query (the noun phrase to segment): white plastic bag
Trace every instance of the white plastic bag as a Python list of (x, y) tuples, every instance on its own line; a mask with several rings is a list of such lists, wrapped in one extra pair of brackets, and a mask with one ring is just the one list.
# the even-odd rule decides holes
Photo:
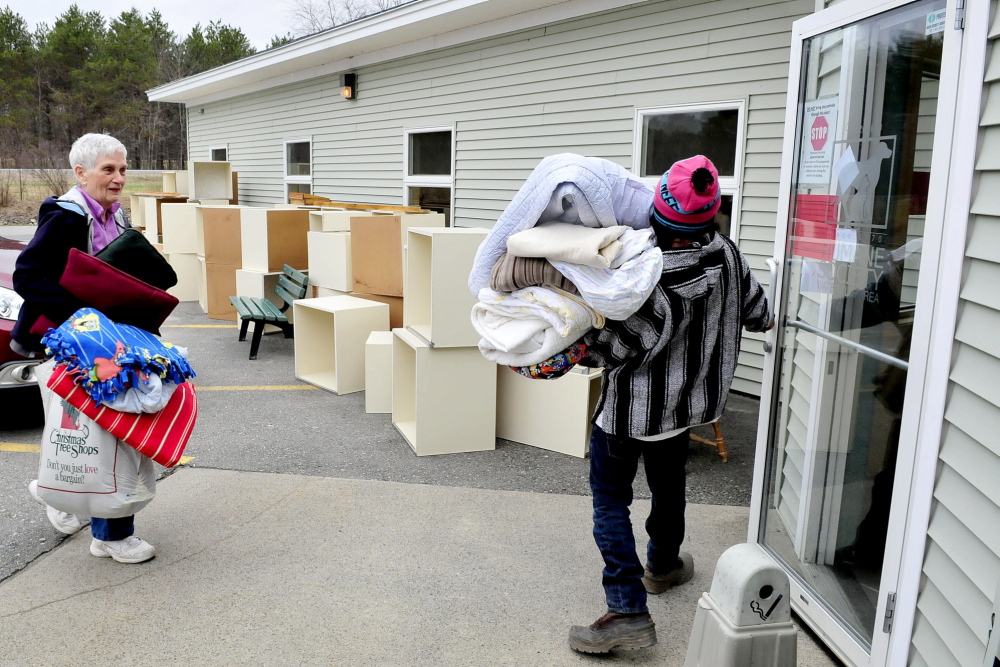
[(155, 493), (156, 473), (151, 460), (117, 439), (48, 389), (46, 384), (54, 369), (54, 360), (37, 366), (36, 372), (42, 397), (45, 414), (38, 481), (38, 493), (41, 499), (56, 509), (85, 517), (120, 518), (135, 514), (151, 501)]

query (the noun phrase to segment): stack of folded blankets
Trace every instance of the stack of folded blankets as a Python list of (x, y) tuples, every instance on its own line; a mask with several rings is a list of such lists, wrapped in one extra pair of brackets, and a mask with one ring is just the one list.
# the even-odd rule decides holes
[(192, 432), (197, 415), (197, 402), (193, 386), (186, 381), (196, 375), (188, 361), (186, 349), (172, 344), (140, 328), (114, 322), (93, 308), (81, 308), (60, 326), (49, 330), (42, 339), (46, 347), (46, 355), (54, 358), (56, 369), (46, 384), (54, 393), (116, 437), (167, 468), (178, 462)]
[(656, 248), (652, 230), (620, 225), (594, 228), (577, 223), (548, 222), (514, 233), (507, 238), (506, 251), (491, 268), (489, 284), (478, 291), (478, 302), (472, 309), (472, 324), (481, 337), (479, 349), (486, 359), (508, 366), (529, 377), (557, 377), (573, 366), (586, 352), (581, 338), (592, 329), (604, 327), (605, 319), (624, 320), (634, 313), (650, 295), (662, 271), (662, 253)]

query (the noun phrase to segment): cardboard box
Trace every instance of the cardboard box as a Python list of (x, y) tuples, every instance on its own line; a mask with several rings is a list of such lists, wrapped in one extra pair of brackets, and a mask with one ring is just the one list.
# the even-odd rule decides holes
[[(497, 437), (577, 457), (585, 457), (589, 449), (592, 416), (600, 397), (603, 370), (576, 367), (562, 377), (552, 380), (540, 380), (527, 378), (504, 366), (498, 366), (497, 385), (497, 414), (496, 429)], [(559, 415), (559, 419), (552, 419), (553, 415)]]
[(203, 161), (189, 161), (187, 170), (188, 196), (193, 199), (218, 199), (225, 200), (227, 204), (233, 197), (233, 185), (231, 165), (229, 162)]
[(388, 331), (388, 309), (385, 305), (348, 296), (337, 296), (324, 298), (296, 300), (293, 305), (295, 317), (295, 373), (297, 378), (339, 394), (365, 390), (365, 345), (372, 331)]
[(200, 226), (200, 230), (197, 234), (201, 247), (201, 252), (208, 263), (235, 265), (241, 265), (242, 260), (241, 237), (241, 207), (205, 207), (200, 209), (196, 224)]
[(281, 271), (285, 263), (299, 270), (308, 270), (308, 248), (309, 212), (302, 210), (284, 210), (253, 208), (241, 208), (241, 229), (242, 263), (244, 269), (264, 272)]
[(444, 216), (436, 213), (387, 215), (376, 211), (372, 216), (351, 218), (353, 287), (354, 292), (392, 296), (403, 296), (403, 276), (404, 256), (403, 252), (409, 227), (444, 227)]
[(201, 268), (198, 255), (192, 253), (175, 253), (166, 255), (166, 259), (178, 276), (178, 284), (166, 291), (181, 301), (199, 301), (201, 277)]
[(450, 453), (495, 450), (497, 365), (484, 359), (476, 347), (432, 348), (406, 329), (393, 329), (392, 423), (418, 456)]
[(166, 203), (161, 206), (161, 228), (160, 233), (165, 254), (178, 254), (185, 253), (198, 254), (198, 245), (196, 231), (196, 223), (197, 205), (192, 203)]
[(435, 347), (461, 347), (478, 345), (480, 337), (471, 324), (470, 313), (476, 301), (467, 288), (467, 282), (477, 250), (490, 231), (482, 228), (411, 227), (408, 233), (405, 292), (404, 325)]
[(239, 318), (235, 309), (229, 301), (229, 297), (237, 294), (236, 289), (236, 271), (240, 269), (240, 265), (213, 264), (206, 261), (207, 314), (209, 318), (237, 321)]
[(344, 292), (351, 292), (353, 285), (351, 255), (351, 238), (349, 232), (319, 232), (311, 231), (307, 233), (308, 263), (310, 269), (310, 284), (329, 288)]
[(335, 232), (351, 232), (350, 221), (352, 217), (360, 217), (371, 216), (372, 213), (356, 211), (338, 210), (330, 210), (322, 209), (310, 211), (310, 231)]
[(374, 294), (369, 294), (351, 293), (351, 296), (387, 304), (390, 308), (390, 328), (399, 328), (403, 326), (404, 304), (404, 297), (387, 296)]
[(389, 331), (373, 331), (365, 343), (365, 413), (392, 413), (392, 362), (393, 334)]

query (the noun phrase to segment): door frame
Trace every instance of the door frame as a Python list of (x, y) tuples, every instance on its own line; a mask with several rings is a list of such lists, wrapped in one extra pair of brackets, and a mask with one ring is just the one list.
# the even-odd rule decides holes
[[(908, 655), (920, 579), (947, 394), (970, 207), (989, 19), (989, 3), (966, 3), (964, 30), (955, 28), (956, 0), (945, 3), (948, 18), (942, 56), (942, 70), (931, 172), (946, 175), (947, 186), (929, 194), (922, 257), (900, 442), (916, 445), (899, 449), (886, 554), (875, 618), (883, 620), (888, 592), (897, 593), (894, 627), (887, 641), (876, 626), (870, 653), (826, 611), (809, 613), (823, 606), (791, 576), (792, 607), (840, 658), (850, 665), (904, 664)], [(788, 89), (775, 237), (775, 254), (784, 258), (788, 234), (788, 218), (796, 140), (803, 42), (810, 37), (909, 4), (915, 0), (849, 0), (793, 22)], [(758, 429), (748, 542), (758, 543), (763, 514), (768, 446), (776, 419), (770, 407), (776, 397), (777, 326), (766, 337), (762, 405)], [(784, 270), (777, 271), (770, 293), (782, 303)], [(944, 235), (944, 220), (950, 220), (948, 234)]]

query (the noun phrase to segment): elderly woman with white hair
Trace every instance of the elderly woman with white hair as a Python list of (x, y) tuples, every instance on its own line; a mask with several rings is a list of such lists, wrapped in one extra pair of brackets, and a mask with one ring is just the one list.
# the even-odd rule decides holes
[[(64, 321), (85, 304), (59, 285), (72, 247), (94, 256), (130, 226), (120, 208), (120, 199), (126, 182), (127, 150), (120, 141), (107, 134), (85, 134), (74, 142), (68, 157), (78, 184), (58, 198), (48, 197), (41, 205), (34, 237), (18, 258), (13, 278), (14, 288), (24, 300), (18, 321), (12, 332), (12, 347), (25, 357), (44, 353), (41, 337), (49, 327)], [(154, 557), (155, 548), (134, 535), (134, 516), (117, 519), (91, 519), (93, 541), (90, 550), (93, 555), (127, 563), (143, 562)], [(48, 519), (57, 530), (68, 535), (76, 533), (86, 525), (85, 520), (46, 505)], [(29, 488), (34, 498), (44, 505), (37, 492), (36, 481)]]

